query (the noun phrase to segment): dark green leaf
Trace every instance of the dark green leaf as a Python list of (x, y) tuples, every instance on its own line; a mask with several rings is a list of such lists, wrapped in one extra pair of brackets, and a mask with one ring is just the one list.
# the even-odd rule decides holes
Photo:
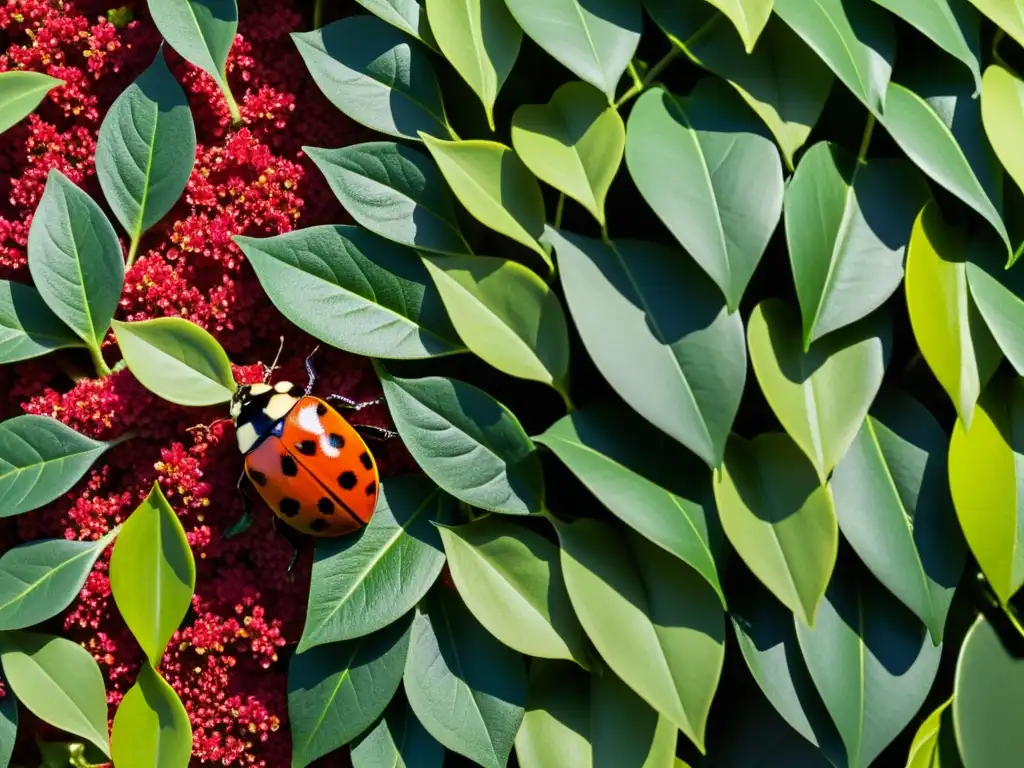
[(148, 663), (143, 663), (133, 686), (125, 695), (117, 708), (111, 734), (111, 755), (117, 765), (150, 765), (162, 768), (188, 768), (192, 755), (192, 729), (188, 713), (175, 691)]
[(31, 71), (8, 70), (0, 74), (0, 135), (23, 119), (36, 109), (48, 93), (56, 87), (64, 85), (64, 81), (42, 73)]
[(425, 10), (416, 0), (355, 0), (362, 6), (376, 16), (424, 43), (436, 51), (437, 45), (434, 39)]
[(203, 70), (220, 84), (226, 83), (225, 69), (228, 56), (236, 34), (238, 23), (238, 12), (236, 0), (148, 0), (148, 8), (153, 21), (163, 38), (186, 60)]
[(0, 363), (12, 363), (40, 356), (59, 349), (81, 346), (83, 341), (56, 316), (42, 299), (36, 289), (22, 283), (0, 280)]
[(353, 742), (351, 749), (351, 759), (353, 768), (431, 768), (441, 768), (445, 758), (445, 749), (431, 736), (417, 719), (403, 696), (396, 695), (388, 706), (383, 717), (376, 725)]

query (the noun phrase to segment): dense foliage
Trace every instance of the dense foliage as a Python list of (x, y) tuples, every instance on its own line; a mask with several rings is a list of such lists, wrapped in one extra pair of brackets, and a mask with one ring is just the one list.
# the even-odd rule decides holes
[[(0, 360), (7, 391), (0, 431), (0, 608), (0, 765), (221, 765), (488, 766), (1011, 766), (1024, 751), (1024, 632), (1014, 599), (1023, 582), (1024, 287), (1016, 261), (1024, 247), (1023, 0), (358, 0), (360, 6), (235, 0), (152, 0), (114, 10), (44, 0), (9, 0), (0, 13), (0, 186)], [(282, 337), (284, 353), (272, 376), (304, 383), (303, 361), (319, 342), (317, 393), (387, 401), (351, 415), (355, 423), (395, 427), (400, 438), (373, 444), (382, 474), (381, 499), (365, 531), (309, 543), (293, 573), (267, 508), (241, 536), (226, 536), (242, 509), (235, 485), (243, 463), (224, 407), (240, 384), (259, 382)]]

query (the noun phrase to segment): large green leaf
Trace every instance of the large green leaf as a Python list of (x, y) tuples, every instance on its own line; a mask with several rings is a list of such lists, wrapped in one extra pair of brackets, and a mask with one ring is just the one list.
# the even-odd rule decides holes
[(507, 646), (532, 657), (575, 660), (585, 667), (588, 663), (583, 631), (574, 613), (566, 591), (559, 561), (558, 547), (540, 534), (504, 518), (492, 515), (468, 524), (440, 529), (452, 578), (461, 596), (472, 613), (489, 632)]
[(783, 205), (782, 167), (777, 149), (735, 91), (715, 78), (703, 78), (686, 99), (678, 98), (659, 86), (648, 90), (635, 104), (628, 120), (625, 155), (627, 167), (641, 195), (679, 242), (721, 289), (730, 311), (735, 311), (778, 223)]
[(461, 232), (455, 213), (451, 192), (436, 166), (424, 153), (398, 143), (381, 141), (358, 144), (336, 149), (302, 147), (324, 176), (335, 195), (356, 222), (376, 234), (400, 244), (423, 250), (457, 254), (473, 252)]
[(582, 3), (578, 0), (506, 0), (515, 21), (534, 42), (578, 77), (596, 87), (606, 95), (609, 103), (614, 99), (616, 88), (639, 44), (642, 25), (642, 10), (638, 0), (590, 0)]
[(490, 511), (508, 514), (540, 513), (543, 505), (544, 481), (537, 451), (516, 418), (506, 407), (482, 390), (460, 381), (441, 377), (403, 379), (389, 375), (379, 363), (375, 363), (393, 420), (407, 448), (424, 472), (442, 488), (468, 504)]
[(288, 709), (292, 740), (292, 768), (302, 768), (349, 742), (377, 720), (400, 685), (409, 647), (411, 622), (408, 617), (373, 634), (339, 643), (319, 646), (293, 656), (288, 667)]
[(549, 228), (548, 240), (554, 245), (563, 286), (572, 317), (593, 362), (616, 391), (640, 415), (691, 450), (710, 466), (718, 466), (742, 397), (747, 367), (740, 313), (730, 313), (708, 278), (679, 252), (658, 245), (632, 240), (604, 242)]
[(454, 500), (421, 475), (387, 478), (381, 485), (377, 507), (368, 525), (358, 537), (325, 538), (318, 541), (313, 565), (305, 624), (297, 649), (301, 653), (317, 645), (360, 637), (387, 626), (410, 611), (435, 581), (445, 562), (443, 546), (433, 522), (448, 520), (453, 514)]
[(963, 768), (958, 746), (955, 739), (952, 703), (953, 698), (947, 700), (931, 713), (920, 726), (910, 747), (906, 768)]
[(130, 236), (133, 256), (141, 236), (167, 214), (178, 200), (190, 177), (196, 154), (196, 134), (191, 112), (183, 90), (169, 70), (161, 47), (154, 62), (116, 99), (103, 120), (96, 145), (96, 173), (105, 196), (115, 216)]
[(992, 64), (985, 70), (981, 100), (981, 113), (986, 134), (997, 157), (1017, 186), (1024, 190), (1024, 154), (1017, 139), (1024, 128), (1024, 81), (999, 64)]
[(838, 548), (838, 530), (833, 501), (828, 488), (820, 485), (812, 467), (791, 438), (781, 433), (765, 433), (750, 441), (735, 436), (730, 439), (725, 461), (715, 475), (715, 495), (723, 528), (732, 545), (751, 571), (783, 603), (808, 625), (814, 625), (819, 603), (832, 575)]
[(470, 613), (454, 590), (444, 589), (433, 592), (415, 613), (404, 677), (404, 687), (413, 711), (429, 733), (447, 748), (486, 768), (505, 768), (517, 733), (523, 719), (527, 682), (522, 656), (493, 638)]
[(962, 419), (957, 420), (949, 446), (949, 483), (957, 515), (968, 544), (988, 582), (999, 599), (1006, 604), (1024, 583), (1024, 428), (1024, 379), (1005, 375), (994, 378), (981, 396), (974, 410), (971, 426), (967, 429)]
[(23, 283), (0, 280), (0, 363), (12, 363), (44, 355), (55, 350), (82, 345), (82, 340), (49, 309), (36, 289)]
[(160, 664), (167, 644), (185, 616), (191, 604), (196, 576), (194, 559), (183, 527), (176, 512), (171, 508), (158, 484), (154, 483), (151, 493), (133, 512), (124, 524), (111, 554), (109, 571), (111, 591), (121, 616), (154, 667)]
[(192, 729), (188, 713), (175, 691), (148, 663), (143, 663), (134, 684), (121, 701), (115, 714), (111, 736), (111, 755), (117, 765), (150, 765), (162, 768), (188, 768), (192, 755)]
[(933, 645), (924, 626), (870, 576), (853, 567), (841, 569), (830, 584), (813, 630), (797, 622), (797, 635), (810, 674), (845, 744), (850, 768), (867, 768), (910, 722), (923, 704), (937, 673), (943, 646)]
[(107, 721), (107, 702), (102, 673), (92, 654), (76, 642), (51, 635), (25, 631), (0, 632), (0, 659), (6, 680), (22, 705), (38, 718), (62, 730), (82, 737), (100, 749), (104, 755), (110, 756)]
[(376, 16), (436, 50), (437, 46), (425, 10), (417, 0), (355, 0), (363, 7)]
[(744, 44), (745, 52), (749, 54), (754, 48), (759, 37), (769, 20), (773, 6), (773, 0), (708, 0), (709, 3), (717, 8), (732, 22)]
[(251, 263), (269, 298), (287, 319), (322, 341), (355, 354), (394, 359), (416, 359), (455, 353), (462, 349), (429, 274), (413, 253), (354, 226), (317, 226), (268, 238), (234, 238)]
[(124, 279), (124, 264), (121, 247), (112, 226), (99, 206), (84, 192), (57, 169), (50, 170), (44, 191), (30, 226), (28, 238), (28, 265), (35, 287), (50, 309), (66, 324), (98, 355), (100, 344), (107, 331), (121, 296)]
[(690, 565), (708, 581), (725, 604), (716, 561), (723, 538), (714, 503), (707, 470), (679, 445), (641, 419), (629, 409), (614, 403), (598, 403), (575, 411), (562, 418), (534, 440), (548, 447), (605, 506), (634, 530)]
[(0, 559), (0, 630), (22, 629), (42, 622), (61, 612), (78, 596), (96, 560), (117, 534), (116, 529), (96, 541), (71, 541), (63, 539), (41, 540), (23, 544), (8, 550)]
[(291, 34), (313, 80), (331, 103), (349, 117), (362, 125), (389, 135), (418, 141), (420, 131), (437, 136), (449, 135), (441, 94), (428, 54), (416, 40), (411, 40), (395, 27), (374, 17), (360, 14), (346, 17), (313, 31)]
[(570, 347), (567, 323), (557, 294), (532, 270), (513, 260), (483, 256), (445, 256), (423, 255), (423, 262), (432, 277), (454, 327), (470, 351), (499, 370), (512, 376), (542, 382), (567, 395)]
[(228, 356), (214, 337), (198, 325), (179, 317), (166, 317), (134, 322), (113, 321), (114, 332), (126, 365), (143, 386), (167, 401), (188, 406), (207, 406), (228, 402), (237, 388)]
[(891, 331), (888, 312), (880, 311), (854, 324), (843, 328), (813, 343), (806, 352), (802, 349), (799, 317), (792, 307), (778, 299), (767, 299), (755, 307), (748, 324), (748, 341), (753, 369), (767, 401), (784, 428), (810, 459), (823, 484), (854, 439), (882, 382), (891, 349)]
[(523, 33), (510, 14), (504, 0), (426, 0), (425, 4), (436, 43), (441, 52), (482, 101), (492, 133), (495, 128), (493, 112), (498, 93), (512, 69), (519, 52)]
[(396, 695), (386, 709), (384, 715), (374, 727), (360, 736), (351, 746), (351, 759), (353, 768), (379, 768), (383, 766), (390, 768), (441, 768), (445, 758), (445, 749), (431, 736), (417, 719), (403, 696)]
[(534, 175), (583, 205), (601, 225), (605, 225), (605, 198), (621, 163), (625, 144), (625, 127), (617, 111), (609, 105), (601, 93), (590, 85), (579, 81), (568, 81), (556, 90), (547, 104), (522, 104), (512, 117), (511, 137), (514, 150)]
[(226, 62), (237, 31), (238, 15), (236, 0), (148, 0), (148, 9), (155, 25), (162, 36), (183, 58), (203, 70), (222, 85), (226, 82)]
[(0, 518), (24, 513), (45, 505), (63, 495), (77, 483), (100, 455), (122, 440), (98, 441), (81, 434), (52, 418), (36, 415), (22, 415), (0, 422)]
[(886, 105), (888, 84), (895, 55), (895, 37), (890, 20), (881, 9), (861, 0), (774, 0), (774, 12), (802, 38), (876, 117), (881, 117)]
[(36, 109), (48, 93), (55, 88), (64, 85), (65, 81), (42, 73), (30, 71), (11, 70), (0, 73), (0, 135), (23, 119)]
[(943, 219), (937, 203), (933, 200), (923, 209), (915, 223), (908, 249), (905, 287), (910, 323), (918, 346), (925, 361), (954, 404), (961, 420), (969, 426), (976, 401), (985, 385), (997, 368), (1001, 358), (998, 348), (970, 297), (965, 266), (970, 247), (965, 229), (948, 225)]
[(979, 10), (1020, 44), (1024, 46), (1024, 11), (1019, 0), (968, 0)]
[(5, 683), (5, 695), (0, 701), (0, 766), (8, 768), (16, 743), (18, 727), (18, 706), (16, 697), (0, 674), (0, 681)]
[(576, 522), (556, 525), (562, 549), (562, 567), (570, 598), (584, 628), (606, 664), (634, 691), (680, 729), (704, 753), (705, 726), (724, 660), (724, 616), (718, 595), (696, 571), (638, 535), (594, 520), (583, 519)]
[(864, 164), (840, 146), (821, 141), (805, 152), (785, 194), (785, 223), (789, 255), (802, 314), (804, 349), (823, 335), (861, 319), (882, 305), (898, 288), (903, 278), (903, 257), (915, 219), (930, 195), (926, 184), (913, 166), (901, 159), (877, 159)]
[(966, 550), (949, 493), (947, 474), (948, 443), (945, 433), (932, 414), (909, 395), (893, 390), (882, 392), (842, 461), (837, 465), (830, 484), (840, 527), (844, 536), (878, 580), (926, 624), (935, 643), (941, 642), (946, 617), (964, 566)]

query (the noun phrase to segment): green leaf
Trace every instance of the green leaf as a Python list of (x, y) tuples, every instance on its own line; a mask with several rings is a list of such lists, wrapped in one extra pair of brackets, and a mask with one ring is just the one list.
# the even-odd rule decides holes
[(111, 755), (117, 765), (151, 765), (163, 768), (188, 768), (192, 755), (192, 729), (188, 713), (172, 687), (147, 663), (143, 663), (135, 683), (122, 700), (115, 715), (111, 735)]
[(236, 0), (148, 0), (148, 10), (161, 36), (185, 59), (208, 74), (222, 86), (226, 83), (225, 66), (236, 34), (238, 23), (238, 12)]
[(642, 26), (642, 10), (638, 0), (599, 0), (582, 3), (577, 0), (506, 0), (509, 10), (522, 30), (546, 52), (581, 79), (589, 83), (605, 94), (609, 103), (614, 100), (616, 88), (639, 43)]
[(1024, 467), (1024, 449), (1020, 436), (1024, 427), (1024, 379), (1005, 375), (996, 378), (988, 385), (975, 407), (969, 430), (962, 419), (957, 420), (950, 443), (949, 454), (949, 483), (957, 515), (966, 540), (992, 589), (1005, 605), (1024, 583), (1024, 500), (1021, 492)]
[(487, 227), (516, 241), (537, 253), (550, 267), (550, 259), (538, 240), (545, 227), (545, 209), (539, 183), (512, 149), (498, 142), (482, 140), (444, 141), (421, 134), (421, 138), (456, 196), (470, 214)]
[(753, 369), (766, 399), (785, 430), (810, 459), (822, 484), (855, 438), (881, 384), (891, 351), (891, 331), (888, 313), (883, 310), (827, 336), (812, 344), (806, 353), (802, 349), (799, 317), (791, 306), (777, 299), (767, 299), (755, 307), (748, 324), (748, 342)]
[(5, 683), (5, 695), (0, 701), (0, 767), (8, 768), (14, 750), (17, 737), (18, 721), (18, 707), (17, 700), (10, 687), (1, 674), (0, 681)]
[(38, 72), (10, 70), (0, 73), (0, 135), (26, 117), (37, 108), (48, 93), (55, 88), (64, 85), (65, 81)]
[(28, 236), (28, 265), (35, 287), (50, 309), (97, 354), (120, 300), (124, 279), (124, 264), (121, 247), (114, 230), (101, 209), (90, 197), (57, 169), (50, 169), (43, 195), (32, 220)]
[(974, 6), (1020, 44), (1024, 46), (1024, 14), (1022, 10), (1020, 0), (969, 0)]
[(725, 636), (724, 616), (719, 598), (703, 577), (676, 558), (628, 530), (623, 533), (597, 520), (582, 519), (570, 524), (558, 523), (557, 529), (562, 549), (562, 567), (570, 598), (581, 623), (604, 661), (628, 686), (687, 735), (702, 753), (708, 714), (723, 665)]
[(594, 363), (616, 392), (640, 415), (698, 455), (709, 466), (718, 466), (742, 397), (747, 365), (740, 313), (730, 313), (708, 278), (678, 251), (635, 240), (604, 242), (549, 228), (548, 239), (554, 246), (566, 299), (576, 327)]
[(97, 541), (71, 541), (63, 539), (53, 539), (34, 541), (9, 549), (0, 559), (0, 630), (22, 629), (42, 622), (62, 612), (79, 594), (96, 560), (117, 534), (117, 528)]
[(236, 236), (234, 240), (249, 260), (273, 305), (289, 320), (323, 342), (355, 354), (392, 359), (418, 359), (455, 353), (463, 350), (427, 270), (415, 254), (354, 226), (318, 226), (261, 239)]
[(423, 255), (423, 263), (432, 277), (454, 327), (468, 348), (487, 363), (509, 375), (547, 384), (563, 394), (567, 393), (569, 366), (569, 334), (561, 303), (556, 293), (532, 270), (512, 260), (486, 256), (441, 256)]
[(838, 530), (833, 502), (829, 489), (819, 484), (812, 467), (791, 438), (781, 433), (765, 433), (750, 441), (735, 436), (730, 439), (725, 462), (715, 475), (715, 496), (724, 530), (735, 550), (758, 579), (784, 604), (810, 626), (814, 625), (819, 605), (833, 571), (838, 551)]
[(0, 656), (5, 678), (21, 704), (37, 717), (59, 729), (83, 737), (101, 750), (106, 757), (110, 755), (107, 722), (107, 699), (100, 667), (90, 653), (76, 642), (51, 635), (24, 631), (0, 632)]
[(427, 52), (392, 25), (371, 16), (353, 14), (313, 31), (290, 33), (314, 81), (329, 101), (350, 118), (371, 129), (393, 136), (417, 140), (420, 132), (441, 136), (449, 135), (440, 89)]
[(133, 512), (124, 524), (111, 554), (109, 571), (111, 591), (119, 611), (152, 665), (159, 666), (166, 646), (184, 618), (191, 604), (196, 576), (194, 559), (183, 527), (176, 512), (171, 508), (158, 484), (154, 483), (151, 493)]
[(413, 711), (428, 732), (444, 746), (486, 768), (505, 768), (514, 740), (523, 718), (527, 683), (525, 667), (519, 654), (498, 642), (480, 625), (453, 590), (444, 589), (433, 592), (415, 613), (404, 676), (404, 687)]
[(569, 601), (559, 563), (557, 546), (539, 534), (507, 519), (492, 515), (468, 524), (439, 528), (452, 578), (466, 605), (480, 623), (502, 643), (528, 656), (555, 659), (573, 660), (586, 667), (587, 659), (583, 631)]
[(180, 405), (193, 406), (207, 406), (228, 402), (237, 388), (230, 361), (226, 353), (214, 337), (198, 325), (179, 317), (165, 317), (151, 320), (132, 322), (113, 321), (115, 336), (127, 366), (142, 385), (163, 399)]
[(840, 146), (822, 141), (806, 151), (787, 189), (785, 199), (785, 221), (790, 260), (803, 319), (803, 347), (829, 333), (859, 320), (881, 306), (902, 283), (904, 253), (916, 217), (930, 196), (927, 185), (915, 168), (904, 160), (883, 158), (864, 163)]
[(995, 154), (1017, 186), (1024, 190), (1024, 153), (1016, 139), (1024, 128), (1024, 81), (1000, 65), (994, 64), (986, 68), (982, 87), (981, 112), (985, 132)]
[[(721, 289), (730, 311), (735, 311), (777, 225), (782, 212), (783, 196), (782, 165), (774, 143), (761, 134), (762, 128), (732, 88), (714, 78), (704, 78), (686, 99), (678, 98), (660, 87), (651, 88), (638, 99), (628, 119), (625, 156), (627, 167), (641, 195), (675, 237)], [(742, 216), (733, 215), (733, 211), (744, 211)]]
[(410, 611), (433, 585), (445, 562), (443, 546), (433, 521), (443, 522), (454, 516), (454, 500), (421, 475), (386, 478), (380, 487), (380, 495), (374, 515), (358, 537), (322, 538), (316, 544), (304, 630), (298, 645), (299, 652), (327, 643), (351, 639), (372, 633), (392, 623)]
[[(983, 616), (979, 616), (966, 635), (957, 661), (952, 709), (956, 740), (964, 764), (970, 766), (1009, 765), (1018, 760), (1024, 745), (1024, 731), (1020, 728), (1018, 715), (1024, 705), (1024, 660), (1015, 653), (1011, 653), (990, 622)], [(944, 761), (941, 768), (948, 768)]]
[(947, 476), (948, 439), (933, 415), (912, 397), (896, 390), (886, 392), (877, 400), (846, 455), (837, 466), (830, 483), (837, 516), (843, 535), (875, 577), (925, 623), (935, 644), (940, 643), (953, 594), (963, 572), (966, 550), (950, 497)]
[(559, 86), (547, 104), (522, 104), (513, 114), (511, 129), (511, 139), (515, 151), (533, 174), (582, 205), (604, 226), (605, 222), (605, 199), (622, 161), (625, 142), (625, 127), (617, 111), (608, 104), (601, 92), (585, 82), (571, 81)]
[[(963, 768), (958, 746), (955, 740), (952, 701), (951, 697), (933, 711), (921, 725), (916, 733), (910, 749), (906, 768)], [(1000, 680), (1000, 689), (1004, 681)]]
[(711, 490), (709, 473), (685, 450), (622, 405), (599, 403), (571, 412), (533, 440), (548, 447), (607, 508), (634, 530), (694, 568), (714, 589), (725, 606), (725, 598), (719, 577), (715, 555), (720, 549), (723, 538)]
[(103, 453), (121, 441), (120, 439), (107, 442), (94, 440), (77, 432), (52, 418), (36, 415), (22, 415), (0, 422), (0, 517), (8, 517), (24, 513), (46, 505), (63, 495), (75, 485)]
[(1001, 357), (997, 346), (970, 298), (965, 266), (967, 257), (975, 246), (968, 241), (965, 228), (949, 226), (943, 219), (937, 203), (933, 199), (922, 211), (916, 220), (907, 251), (905, 290), (910, 322), (917, 345), (935, 377), (951, 399), (961, 420), (969, 426), (976, 401), (985, 385), (998, 367)]
[(394, 242), (428, 251), (459, 254), (472, 252), (459, 227), (450, 190), (434, 163), (423, 153), (396, 142), (369, 142), (336, 149), (303, 148), (325, 177), (335, 195), (355, 221), (372, 232)]
[(744, 49), (747, 54), (751, 53), (758, 39), (769, 20), (773, 6), (773, 0), (707, 0), (710, 4), (717, 8), (732, 22), (744, 44)]
[(498, 93), (512, 69), (518, 55), (523, 35), (522, 31), (513, 19), (503, 0), (426, 0), (426, 12), (432, 20), (432, 30), (439, 50), (482, 101), (492, 133), (495, 129), (493, 112)]
[(168, 69), (161, 46), (154, 61), (135, 82), (120, 94), (108, 111), (100, 128), (96, 149), (96, 172), (103, 192), (115, 216), (131, 238), (133, 253), (141, 236), (168, 213), (177, 201), (189, 180), (196, 156), (196, 135), (192, 115), (183, 90)]
[(374, 363), (395, 425), (407, 449), (423, 471), (444, 490), (468, 504), (494, 512), (522, 515), (540, 512), (543, 506), (544, 484), (540, 461), (535, 448), (515, 416), (503, 405), (481, 389), (457, 380), (440, 377), (405, 379), (392, 376), (378, 363)]
[(368, 10), (376, 16), (437, 51), (437, 46), (425, 11), (416, 0), (355, 0), (363, 7)]
[(1024, 340), (1018, 331), (1024, 324), (1024, 273), (1021, 269), (1006, 269), (992, 257), (999, 252), (998, 243), (991, 245), (972, 241), (968, 260), (964, 265), (972, 306), (981, 316), (993, 340), (1019, 374), (1024, 375)]
[(81, 346), (83, 342), (50, 309), (33, 286), (0, 279), (0, 363), (11, 363), (38, 357), (59, 349)]
[(292, 740), (292, 768), (302, 768), (351, 741), (377, 720), (399, 687), (409, 648), (411, 624), (408, 617), (374, 634), (339, 643), (319, 646), (293, 656), (288, 667), (288, 709)]
[(868, 575), (843, 568), (830, 584), (813, 630), (797, 622), (797, 636), (811, 676), (846, 746), (849, 767), (867, 768), (910, 722), (923, 704), (937, 673), (943, 646), (933, 645), (924, 626), (893, 597)]
[(880, 117), (886, 107), (887, 89), (895, 55), (895, 36), (889, 17), (878, 8), (866, 2), (845, 2), (841, 0), (774, 0), (774, 12), (808, 44), (850, 90), (876, 117)]
[(416, 718), (403, 696), (396, 696), (388, 706), (383, 717), (376, 725), (353, 742), (351, 749), (352, 768), (379, 768), (384, 765), (390, 768), (442, 768), (446, 751), (426, 730)]

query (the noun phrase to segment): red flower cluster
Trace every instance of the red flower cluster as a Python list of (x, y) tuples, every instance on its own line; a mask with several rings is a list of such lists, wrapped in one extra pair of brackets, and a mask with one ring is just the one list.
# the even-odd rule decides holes
[[(91, 437), (107, 440), (132, 432), (135, 437), (109, 450), (73, 491), (47, 507), (0, 523), (0, 548), (42, 537), (94, 540), (123, 522), (157, 481), (184, 525), (197, 562), (197, 588), (191, 611), (167, 648), (160, 670), (185, 703), (194, 731), (194, 764), (283, 767), (290, 763), (285, 688), (287, 660), (301, 631), (309, 579), (310, 551), (303, 552), (291, 580), (284, 575), (291, 549), (271, 530), (271, 513), (263, 507), (250, 531), (232, 540), (223, 535), (243, 510), (234, 488), (243, 463), (224, 409), (185, 409), (163, 402), (142, 388), (127, 369), (96, 380), (86, 358), (67, 353), (0, 369), (5, 419), (21, 412), (50, 415)], [(316, 342), (290, 325), (272, 307), (232, 235), (266, 237), (313, 224), (343, 222), (346, 216), (300, 146), (338, 146), (362, 140), (361, 131), (326, 102), (309, 78), (287, 33), (304, 28), (305, 20), (280, 0), (241, 2), (240, 28), (228, 65), (229, 80), (241, 110), (244, 125), (233, 128), (223, 96), (213, 80), (165, 47), (168, 62), (187, 93), (200, 139), (195, 168), (184, 195), (165, 220), (145, 235), (137, 262), (128, 272), (118, 317), (129, 320), (180, 315), (210, 330), (239, 364), (237, 381), (256, 382), (284, 336), (285, 354), (275, 377), (305, 382), (302, 360)], [(0, 150), (0, 272), (4, 278), (27, 281), (27, 231), (50, 169), (57, 167), (104, 206), (92, 159), (101, 118), (122, 89), (153, 61), (160, 39), (141, 0), (112, 12), (104, 1), (0, 0), (0, 70), (29, 69), (61, 78), (67, 83), (49, 94), (37, 112), (4, 135)], [(92, 652), (106, 675), (111, 715), (134, 679), (143, 655), (117, 613), (107, 577), (109, 550), (98, 562), (79, 596), (54, 625)], [(325, 347), (317, 354), (318, 393), (338, 392), (361, 400), (375, 396), (377, 385), (367, 362)], [(384, 475), (411, 470), (413, 462), (396, 440), (376, 451)], [(54, 736), (22, 710), (24, 749), (32, 749), (33, 731)], [(385, 425), (386, 410), (381, 406), (359, 412), (363, 422)], [(107, 339), (108, 362), (115, 363), (116, 347)], [(318, 764), (343, 765), (337, 755)]]

